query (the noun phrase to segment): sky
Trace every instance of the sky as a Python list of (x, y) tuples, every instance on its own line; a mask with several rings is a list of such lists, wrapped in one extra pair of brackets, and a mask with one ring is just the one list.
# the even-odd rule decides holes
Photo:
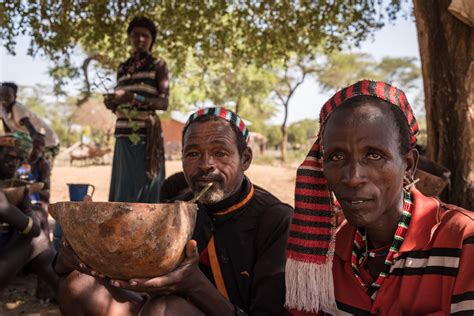
[[(415, 23), (412, 17), (405, 18), (400, 16), (394, 22), (388, 23), (380, 30), (376, 32), (368, 39), (361, 43), (360, 47), (351, 51), (356, 52), (360, 52), (369, 53), (377, 59), (380, 59), (385, 56), (396, 57), (415, 57), (419, 59), (419, 54)], [(39, 54), (34, 58), (27, 55), (27, 51), (30, 39), (25, 36), (17, 38), (16, 56), (9, 55), (3, 45), (0, 45), (0, 81), (13, 81), (22, 86), (32, 86), (38, 84), (53, 85), (52, 79), (47, 75), (47, 70), (51, 63)], [(300, 86), (290, 102), (288, 123), (290, 123), (304, 119), (317, 119), (321, 107), (328, 98), (331, 97), (331, 93), (322, 93), (314, 79), (309, 78)], [(280, 113), (271, 119), (270, 123), (275, 124), (281, 123), (283, 119), (283, 113)], [(69, 89), (70, 94), (75, 94), (78, 88), (72, 84)], [(410, 101), (410, 94), (408, 98)]]

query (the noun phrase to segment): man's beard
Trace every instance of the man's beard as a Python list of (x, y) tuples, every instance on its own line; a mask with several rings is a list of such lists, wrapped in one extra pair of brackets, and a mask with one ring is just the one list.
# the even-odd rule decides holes
[[(217, 203), (221, 201), (226, 197), (226, 191), (222, 188), (224, 184), (224, 178), (219, 175), (208, 175), (200, 173), (192, 177), (192, 182), (195, 183), (202, 179), (207, 179), (205, 180), (213, 183), (213, 184), (206, 193), (203, 194), (199, 200), (202, 204), (213, 204)], [(197, 186), (199, 187), (194, 186), (194, 194), (197, 194), (201, 190), (202, 190), (204, 186)]]
[(223, 200), (226, 196), (226, 194), (224, 190), (220, 188), (215, 188), (211, 187), (199, 200), (201, 203), (206, 204), (215, 204)]

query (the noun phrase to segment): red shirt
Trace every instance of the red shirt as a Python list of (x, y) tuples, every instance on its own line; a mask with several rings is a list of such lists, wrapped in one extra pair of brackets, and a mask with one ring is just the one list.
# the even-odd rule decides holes
[[(338, 308), (338, 315), (450, 315), (474, 315), (474, 213), (452, 205), (445, 205), (435, 199), (423, 196), (420, 192), (413, 190), (414, 210), (405, 239), (385, 281), (380, 288), (374, 301), (370, 298), (365, 289), (355, 277), (351, 265), (351, 257), (355, 228), (347, 224), (337, 233), (333, 272), (336, 299)], [(306, 315), (297, 311), (296, 315)]]

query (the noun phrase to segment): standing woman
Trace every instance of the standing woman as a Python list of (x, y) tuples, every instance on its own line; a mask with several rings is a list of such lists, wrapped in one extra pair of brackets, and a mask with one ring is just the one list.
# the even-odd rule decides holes
[(157, 32), (155, 24), (150, 19), (143, 17), (135, 17), (129, 24), (127, 31), (132, 48), (132, 56), (118, 67), (117, 83), (114, 93), (105, 96), (104, 102), (107, 108), (113, 111), (117, 116), (115, 133), (116, 141), (115, 145), (109, 201), (126, 202), (160, 202), (159, 192), (165, 173), (164, 166), (164, 150), (161, 124), (156, 110), (166, 110), (168, 106), (169, 86), (169, 74), (166, 63), (163, 59), (156, 59), (151, 54), (151, 49), (155, 41)]

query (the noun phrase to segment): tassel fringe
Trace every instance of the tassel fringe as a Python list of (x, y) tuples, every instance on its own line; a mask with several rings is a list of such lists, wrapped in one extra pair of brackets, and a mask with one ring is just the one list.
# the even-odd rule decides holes
[(332, 259), (323, 264), (316, 264), (309, 262), (303, 262), (288, 258), (286, 265), (285, 282), (286, 280), (286, 299), (285, 306), (290, 309), (301, 311), (316, 313), (320, 311), (330, 312), (336, 310), (336, 308), (332, 270)]

